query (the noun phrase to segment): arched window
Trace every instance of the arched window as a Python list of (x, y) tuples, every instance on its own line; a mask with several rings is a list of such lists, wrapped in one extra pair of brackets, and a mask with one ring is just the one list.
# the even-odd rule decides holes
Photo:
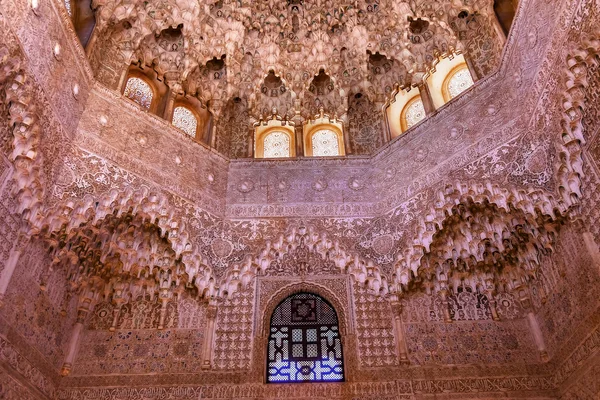
[(447, 97), (447, 101), (452, 99), (472, 86), (473, 86), (474, 82), (467, 66), (463, 64), (454, 69), (447, 77), (444, 83), (444, 97)]
[(429, 94), (431, 102), (435, 109), (438, 109), (458, 95), (472, 86), (476, 77), (470, 72), (465, 55), (458, 53), (450, 53), (439, 57), (434, 63), (430, 70), (426, 73), (424, 78)]
[(312, 146), (312, 156), (336, 156), (340, 155), (340, 151), (338, 141), (338, 135), (331, 130), (327, 129), (323, 129), (317, 131), (313, 133), (311, 138)]
[(402, 131), (404, 131), (419, 123), (419, 122), (425, 118), (426, 114), (423, 103), (421, 97), (417, 95), (407, 102), (401, 113), (401, 123)]
[(281, 158), (290, 156), (290, 137), (287, 133), (280, 131), (272, 131), (265, 136), (263, 144), (264, 148), (264, 158)]
[(321, 297), (310, 293), (299, 293), (291, 296), (282, 301), (273, 312), (271, 318), (267, 354), (267, 382), (271, 383), (284, 382), (309, 382), (344, 381), (342, 346), (337, 315), (333, 307)]
[(254, 158), (287, 158), (296, 156), (295, 147), (295, 132), (293, 123), (286, 121), (282, 121), (276, 117), (266, 121), (262, 121), (255, 125), (254, 150)]
[(152, 103), (153, 97), (153, 92), (151, 86), (141, 78), (133, 77), (128, 79), (124, 92), (124, 95), (130, 99), (137, 103), (145, 109), (149, 110)]
[(187, 108), (182, 106), (179, 106), (174, 109), (173, 113), (172, 124), (176, 127), (184, 131), (185, 133), (194, 138), (196, 137), (198, 122), (194, 113)]

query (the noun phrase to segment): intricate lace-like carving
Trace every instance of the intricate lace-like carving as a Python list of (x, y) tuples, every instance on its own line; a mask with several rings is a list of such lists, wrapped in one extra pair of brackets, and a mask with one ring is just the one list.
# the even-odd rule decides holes
[(64, 4), (67, 11), (68, 15), (72, 17), (72, 11), (71, 4), (71, 0), (64, 0)]
[(473, 80), (467, 66), (454, 73), (448, 82), (448, 92), (451, 98), (455, 97), (466, 90), (474, 84)]
[(339, 274), (340, 270), (335, 264), (335, 262), (327, 257), (325, 259), (322, 255), (303, 243), (302, 243), (292, 251), (283, 255), (272, 261), (265, 273), (268, 276), (287, 276), (310, 275), (330, 275)]
[[(161, 310), (161, 302), (156, 299), (152, 301), (138, 297), (138, 300), (125, 304), (116, 310), (112, 304), (105, 302), (99, 303), (95, 308), (90, 321), (89, 329), (106, 329), (112, 326), (115, 311), (118, 311), (118, 318), (116, 326), (113, 328), (120, 329), (157, 329), (159, 325)], [(167, 304), (164, 328), (174, 328), (178, 326), (178, 322), (177, 305), (171, 301)]]
[(398, 364), (392, 324), (392, 313), (388, 301), (380, 297), (367, 293), (367, 291), (359, 285), (354, 284), (357, 341), (360, 362), (363, 367), (380, 367), (394, 365)]
[(196, 118), (192, 112), (188, 109), (184, 107), (176, 107), (173, 113), (172, 121), (173, 125), (181, 129), (187, 134), (192, 137), (196, 137), (197, 125), (198, 123)]
[(252, 350), (252, 325), (254, 306), (254, 298), (253, 285), (250, 288), (243, 291), (237, 292), (230, 298), (223, 300), (218, 309), (215, 337), (214, 360), (214, 368), (221, 370), (238, 370), (248, 368), (250, 363)]
[(425, 111), (422, 100), (419, 98), (411, 103), (406, 110), (405, 115), (407, 129), (415, 125), (425, 118)]
[(336, 133), (330, 130), (319, 130), (312, 135), (312, 144), (313, 156), (335, 156), (339, 155), (339, 148), (338, 141)]
[(275, 158), (290, 157), (290, 138), (286, 133), (282, 132), (275, 131), (268, 134), (264, 139), (264, 158)]
[(463, 290), (458, 293), (449, 297), (448, 300), (451, 318), (456, 321), (467, 320), (488, 320), (492, 318), (491, 311), (489, 307), (489, 301), (485, 295), (467, 290)]
[(153, 97), (153, 93), (148, 83), (143, 80), (139, 78), (134, 77), (128, 79), (126, 87), (123, 95), (137, 103), (145, 109), (148, 110), (152, 102)]

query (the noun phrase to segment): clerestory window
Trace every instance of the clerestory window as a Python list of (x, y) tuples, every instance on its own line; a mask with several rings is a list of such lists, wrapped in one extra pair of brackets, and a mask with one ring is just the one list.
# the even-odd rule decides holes
[(447, 78), (446, 82), (445, 89), (450, 99), (452, 99), (460, 94), (469, 88), (474, 85), (473, 79), (467, 66), (463, 65), (451, 73), (451, 75)]
[(416, 96), (410, 100), (404, 108), (401, 114), (401, 122), (402, 130), (404, 131), (408, 129), (417, 124), (425, 118), (426, 114), (422, 100), (420, 96)]
[(338, 135), (331, 130), (327, 129), (319, 130), (312, 134), (311, 140), (312, 144), (312, 156), (336, 156), (341, 155), (338, 142)]
[(196, 137), (198, 123), (196, 118), (192, 111), (187, 108), (182, 106), (177, 106), (179, 107), (175, 107), (173, 114), (172, 123), (174, 126), (180, 129), (190, 136), (194, 138)]
[(290, 136), (288, 133), (280, 131), (273, 131), (264, 136), (264, 158), (279, 158), (290, 157)]
[(137, 103), (145, 109), (149, 110), (152, 103), (153, 96), (153, 92), (151, 87), (147, 82), (140, 78), (132, 77), (128, 79), (124, 92), (124, 96), (127, 97)]

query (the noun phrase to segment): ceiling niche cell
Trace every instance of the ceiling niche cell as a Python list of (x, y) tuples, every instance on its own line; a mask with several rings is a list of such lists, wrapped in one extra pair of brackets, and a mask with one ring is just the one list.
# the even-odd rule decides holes
[(262, 82), (260, 89), (260, 93), (258, 97), (258, 107), (257, 114), (262, 117), (267, 117), (273, 115), (277, 115), (282, 117), (294, 115), (294, 109), (292, 97), (292, 93), (286, 86), (285, 82), (271, 69)]
[(308, 113), (308, 117), (312, 117), (317, 114), (322, 110), (327, 114), (336, 115), (343, 102), (339, 92), (336, 87), (332, 78), (322, 69), (321, 69), (317, 75), (313, 78), (308, 87), (308, 92), (305, 92), (305, 107)]
[(389, 97), (396, 86), (405, 86), (410, 85), (410, 77), (405, 66), (395, 59), (387, 57), (378, 53), (367, 52), (368, 56), (368, 60), (369, 80), (372, 85), (370, 89), (376, 100), (383, 102)]
[(321, 69), (318, 75), (314, 78), (309, 87), (309, 91), (316, 96), (326, 96), (334, 90), (334, 86), (331, 78), (327, 75), (323, 69)]

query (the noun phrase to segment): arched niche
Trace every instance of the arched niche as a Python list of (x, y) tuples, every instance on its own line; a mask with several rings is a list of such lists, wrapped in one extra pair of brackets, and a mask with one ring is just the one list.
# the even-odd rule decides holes
[(147, 108), (140, 104), (140, 106), (148, 111), (161, 117), (164, 116), (169, 97), (167, 96), (169, 89), (163, 81), (159, 80), (156, 71), (148, 67), (141, 67), (133, 63), (128, 69), (126, 79), (124, 79), (121, 90), (122, 94), (126, 95), (127, 88), (129, 80), (133, 78), (140, 79), (150, 86), (153, 92), (151, 104)]
[[(170, 120), (173, 125), (184, 132), (195, 140), (201, 142), (208, 144), (210, 143), (210, 138), (213, 122), (213, 118), (211, 113), (206, 106), (203, 105), (200, 100), (193, 96), (177, 95), (174, 102)], [(195, 119), (196, 125), (193, 131), (190, 126), (185, 124), (185, 115), (190, 115)]]
[(429, 90), (432, 102), (435, 109), (439, 108), (452, 99), (448, 92), (448, 84), (450, 79), (458, 72), (466, 69), (468, 72), (472, 82), (474, 81), (473, 77), (465, 58), (462, 54), (452, 54), (445, 57), (441, 57), (425, 77), (425, 81)]
[(304, 126), (303, 130), (304, 134), (304, 154), (309, 157), (316, 156), (344, 156), (345, 152), (343, 126), (340, 121), (330, 119), (328, 116), (322, 116), (316, 119), (308, 121)]
[(280, 120), (282, 119), (273, 118), (265, 122), (259, 122), (255, 128), (254, 147), (254, 154), (255, 158), (287, 158), (296, 156), (296, 151), (295, 130), (292, 122)]
[(305, 291), (289, 295), (280, 302), (271, 314), (267, 346), (266, 383), (317, 382), (341, 382), (345, 380), (343, 348), (337, 311), (324, 297), (309, 291)]
[(409, 113), (412, 106), (414, 109), (416, 101), (422, 101), (421, 93), (419, 87), (409, 87), (397, 91), (385, 108), (385, 113), (390, 133), (392, 139), (404, 133), (405, 131), (425, 118), (426, 114), (424, 108), (422, 112), (423, 114), (421, 119), (414, 118), (408, 121), (407, 117), (411, 117)]

